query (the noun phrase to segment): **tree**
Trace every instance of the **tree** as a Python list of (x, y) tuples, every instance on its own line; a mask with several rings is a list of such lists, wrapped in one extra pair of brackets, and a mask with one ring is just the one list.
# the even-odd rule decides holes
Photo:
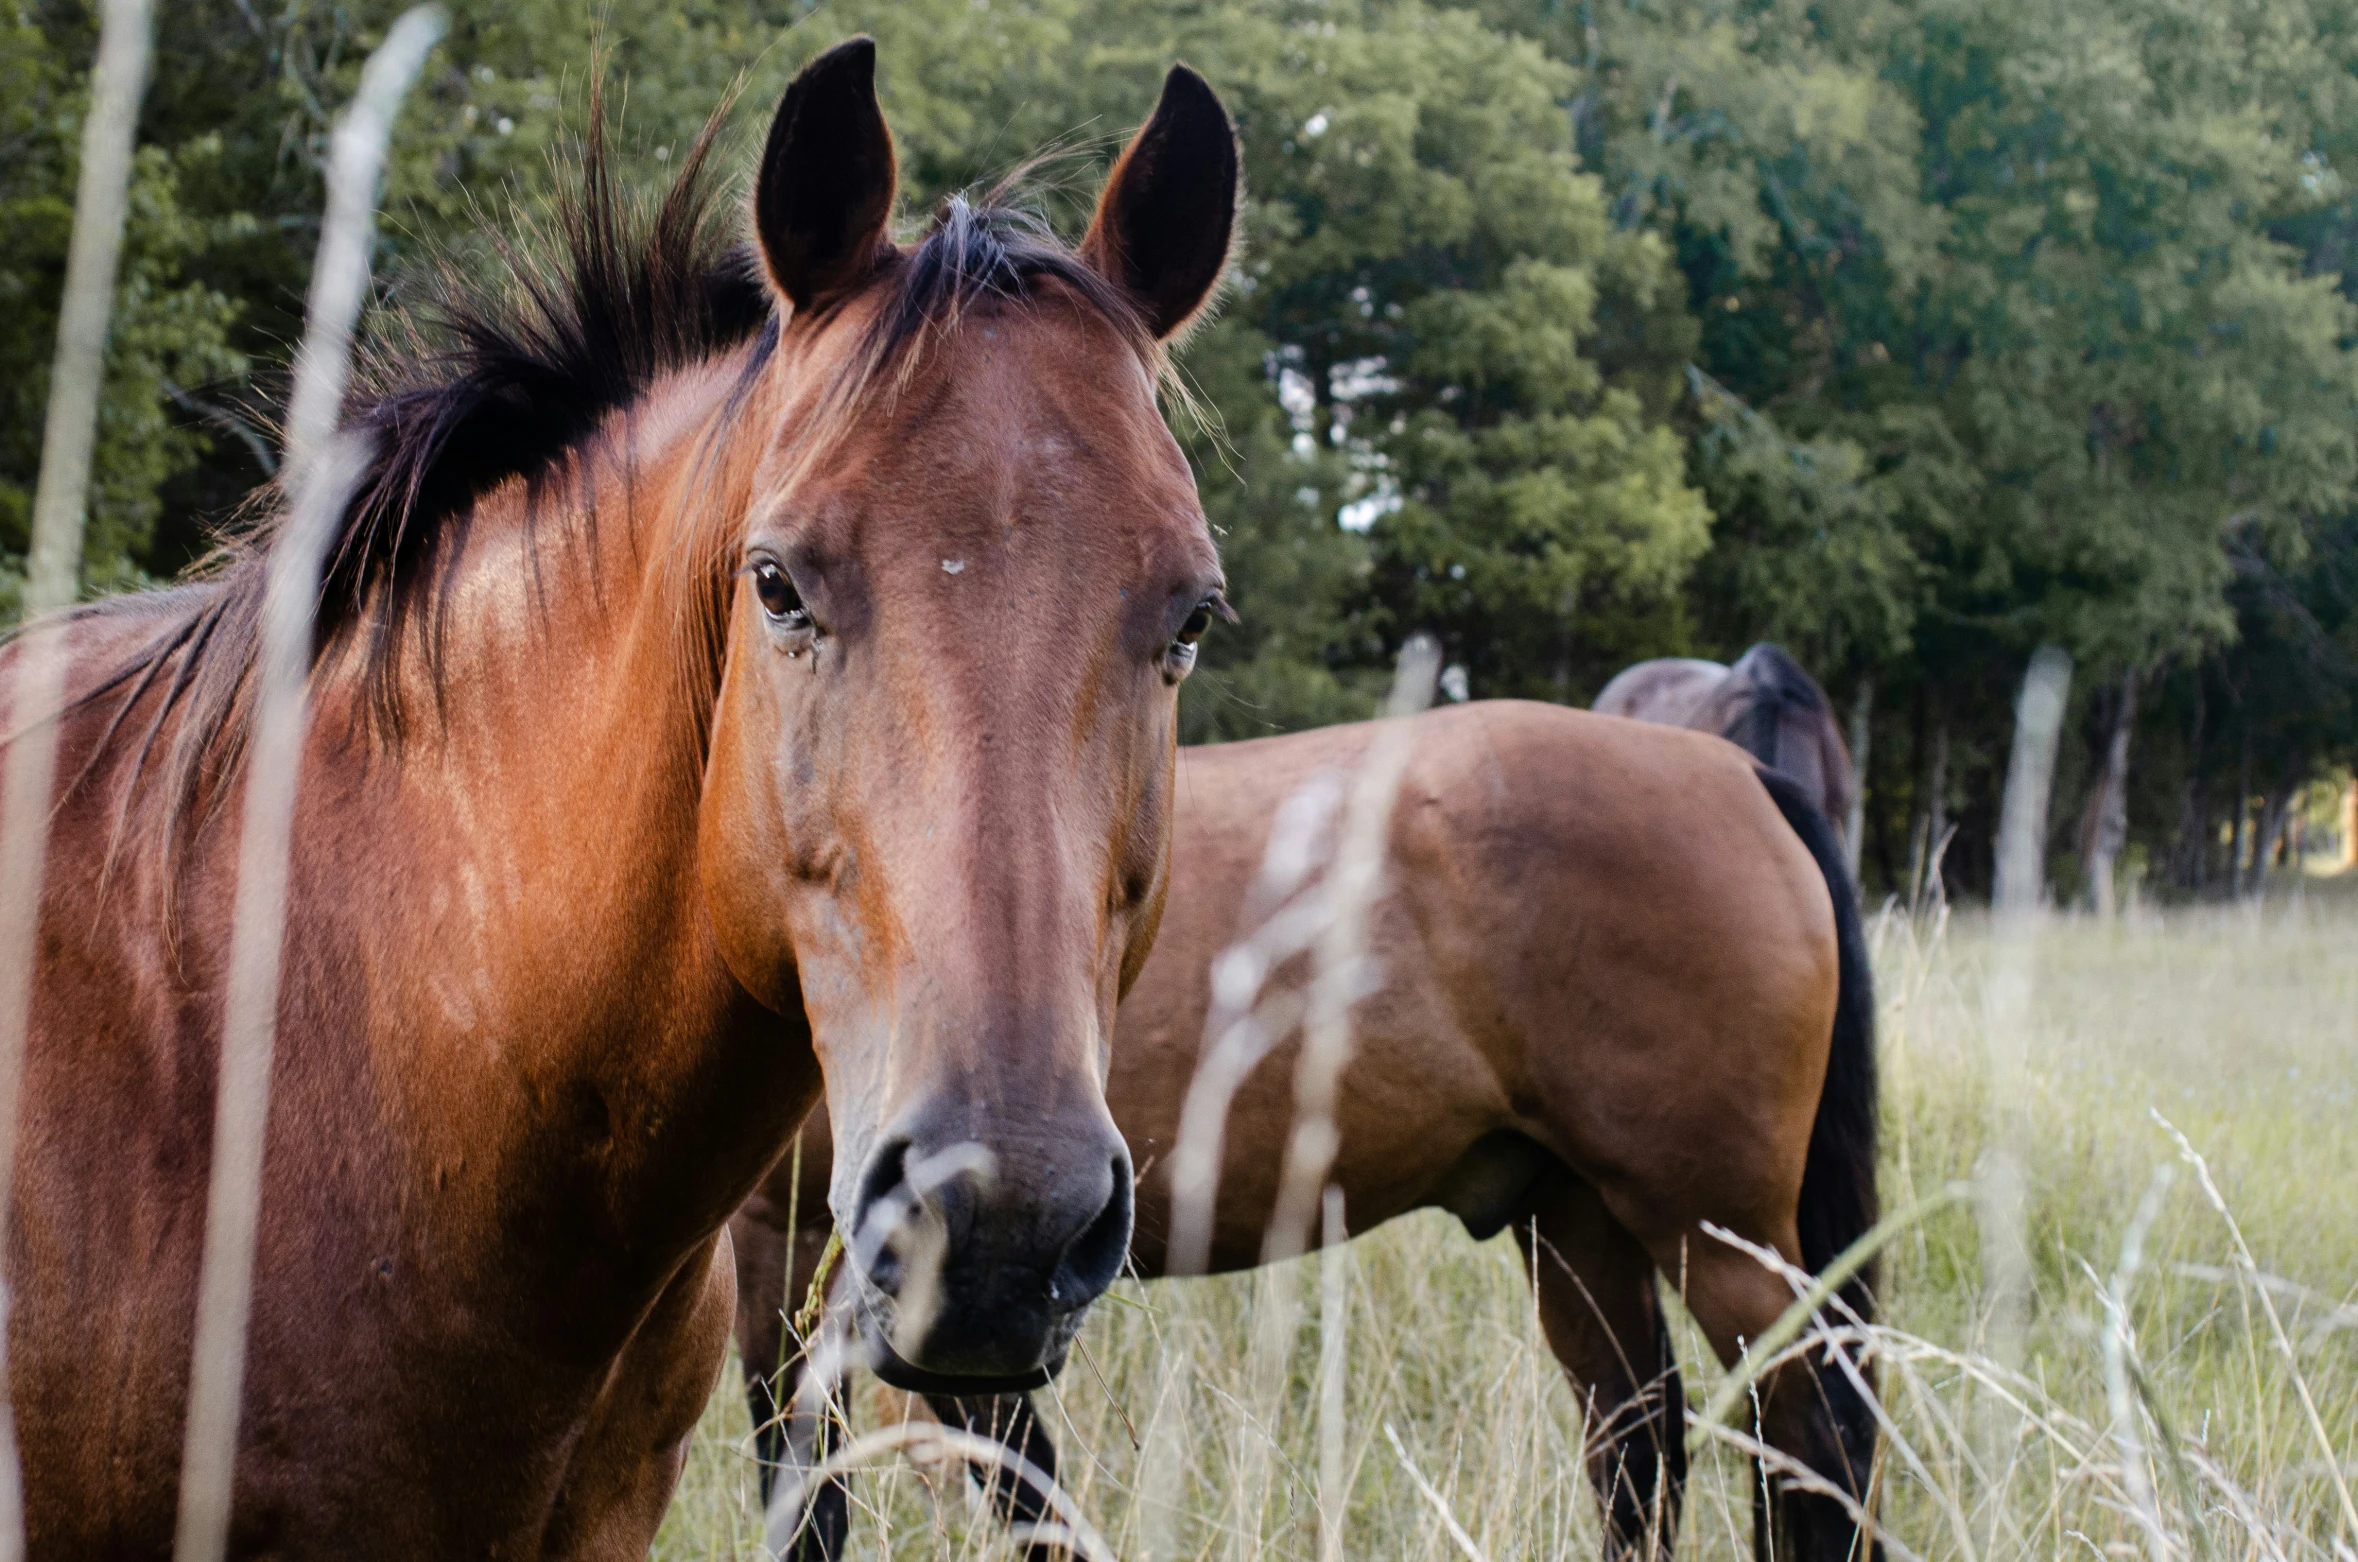
[(1215, 641), (1188, 710), (1191, 734), (1238, 733), (1367, 710), (1389, 648), (1417, 627), (1440, 631), (1481, 692), (1579, 693), (1628, 654), (1598, 610), (1670, 599), (1706, 537), (1669, 414), (1686, 345), (1665, 248), (1651, 235), (1614, 226), (1597, 183), (1580, 172), (1560, 100), (1575, 88), (1573, 72), (1467, 14), (1397, 3), (1244, 0), (1203, 8), (1129, 0), (999, 11), (922, 5), (836, 15), (838, 26), (874, 24), (909, 165), (936, 189), (976, 177), (975, 149), (1087, 134), (1106, 144), (1138, 114), (1171, 57), (1183, 56), (1211, 74), (1240, 124), (1251, 204), (1225, 315), (1186, 361), (1201, 361), (1232, 442), (1198, 441), (1199, 471), (1225, 543), (1246, 633)]
[[(221, 154), (217, 139), (199, 136), (172, 147), (143, 146), (134, 166), (122, 272), (109, 340), (85, 546), (84, 577), (93, 591), (119, 589), (144, 581), (167, 485), (201, 457), (211, 436), (202, 424), (171, 416), (175, 401), (193, 406), (213, 382), (243, 375), (247, 363), (227, 342), (237, 307), (231, 298), (185, 275), (191, 265), (232, 231), (191, 214), (181, 196), (184, 183), (205, 178)], [(94, 34), (80, 33), (56, 39), (22, 19), (0, 24), (0, 395), (0, 623), (12, 622), (21, 608), (22, 573), (72, 212), (79, 134)]]

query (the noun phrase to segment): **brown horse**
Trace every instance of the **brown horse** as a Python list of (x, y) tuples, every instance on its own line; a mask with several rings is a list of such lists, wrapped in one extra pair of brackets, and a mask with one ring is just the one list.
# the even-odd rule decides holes
[[(1710, 1221), (1817, 1271), (1876, 1218), (1873, 1003), (1854, 899), (1833, 832), (1795, 784), (1716, 738), (1524, 702), (1485, 702), (1421, 715), (1389, 838), (1391, 892), (1374, 909), (1370, 941), (1384, 984), (1354, 1010), (1355, 1052), (1343, 1078), (1336, 1183), (1356, 1233), (1417, 1207), (1450, 1209), (1478, 1239), (1514, 1227), (1550, 1344), (1603, 1431), (1591, 1469), (1615, 1555), (1668, 1547), (1684, 1471), (1683, 1398), (1655, 1286), (1658, 1273), (1678, 1286), (1721, 1360), (1730, 1362), (1793, 1301), (1785, 1280), (1701, 1229)], [(1182, 753), (1168, 910), (1155, 951), (1121, 1010), (1107, 1099), (1145, 1174), (1131, 1256), (1143, 1275), (1163, 1272), (1173, 1149), (1204, 1033), (1213, 957), (1236, 937), (1275, 817), (1305, 781), (1358, 766), (1376, 728), (1362, 724)], [(740, 1342), (749, 1363), (778, 1363), (786, 1257), (807, 1285), (827, 1228), (819, 1197), (830, 1147), (817, 1116), (737, 1221)], [(1216, 1271), (1259, 1265), (1293, 1113), (1297, 1041), (1288, 1040), (1253, 1071), (1229, 1113), (1210, 1254)], [(1763, 1398), (1767, 1440), (1865, 1501), (1875, 1431), (1873, 1412), (1844, 1370), (1815, 1361), (1785, 1369)], [(1787, 1491), (1763, 1533), (1785, 1555), (1839, 1560), (1856, 1544), (1855, 1526), (1830, 1499)], [(1024, 1403), (935, 1400), (937, 1410), (1016, 1441), (1046, 1469), (1055, 1456)], [(838, 1544), (845, 1516), (841, 1492), (824, 1492), (805, 1552)], [(777, 1402), (757, 1371), (751, 1385), (757, 1427), (772, 1422)], [(1863, 1279), (1844, 1296), (1864, 1316), (1871, 1301)], [(1029, 1515), (1025, 1493), (1001, 1490), (1002, 1505)]]
[(1782, 648), (1764, 641), (1753, 646), (1731, 666), (1699, 659), (1669, 658), (1637, 663), (1613, 677), (1591, 707), (1601, 713), (1715, 733), (1737, 743), (1761, 762), (1796, 779), (1836, 829), (1845, 828), (1857, 786), (1851, 760), (1829, 701), (1816, 681)]
[[(843, 1144), (837, 1213), (857, 1227), (884, 1201), (947, 1230), (930, 1319), (896, 1320), (891, 1250), (863, 1278), (875, 1338), (927, 1386), (1001, 1381), (1052, 1365), (1128, 1245), (1131, 1165), (1100, 1093), (1116, 998), (1146, 956), (1162, 903), (1180, 680), (1218, 596), (1218, 565), (1185, 462), (1156, 405), (1163, 343), (1204, 303), (1226, 263), (1238, 168), (1229, 121), (1201, 79), (1176, 69), (1075, 251), (1016, 213), (952, 204), (912, 248), (890, 239), (896, 169), (864, 39), (813, 62), (784, 96), (753, 179), (751, 248), (734, 245), (706, 188), (706, 136), (649, 224), (616, 196), (593, 131), (584, 184), (546, 264), (511, 257), (520, 298), (456, 308), (454, 346), (352, 412), (378, 454), (331, 550), (302, 768), (231, 1546), (241, 1556), (643, 1557), (725, 1353), (735, 1288), (726, 1224), (824, 1086)], [(266, 530), (196, 585), (79, 610), (58, 629), (72, 661), (7, 1261), (13, 1402), (34, 1556), (160, 1558), (170, 1551), (209, 1152), (228, 914)], [(903, 1181), (956, 1147), (994, 1174), (914, 1188)]]

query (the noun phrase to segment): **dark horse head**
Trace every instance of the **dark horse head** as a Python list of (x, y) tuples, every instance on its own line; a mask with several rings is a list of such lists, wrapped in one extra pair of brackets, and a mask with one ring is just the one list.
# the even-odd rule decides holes
[(1179, 684), (1221, 599), (1221, 574), (1189, 469), (1157, 406), (1164, 345), (1204, 307), (1226, 265), (1239, 181), (1233, 129), (1209, 86), (1185, 67), (1170, 72), (1157, 109), (1115, 166), (1085, 240), (1069, 250), (1022, 216), (953, 201), (913, 248), (894, 243), (895, 153), (873, 89), (873, 45), (855, 39), (809, 65), (779, 107), (753, 194), (759, 250), (785, 319), (776, 351), (747, 390), (740, 430), (768, 429), (742, 528), (700, 828), (702, 872), (721, 951), (738, 978), (771, 1007), (809, 1016), (839, 1150), (831, 1201), (849, 1244), (880, 1371), (913, 1387), (1031, 1379), (1058, 1366), (1082, 1313), (1123, 1264), (1132, 1217), (1132, 1167), (1102, 1095), (1116, 1001), (1149, 950), (1164, 893)]
[(1730, 689), (1740, 695), (1740, 705), (1730, 711), (1721, 733), (1766, 764), (1796, 779), (1837, 830), (1844, 827), (1855, 786), (1850, 760), (1830, 703), (1819, 684), (1783, 648), (1766, 641), (1754, 644), (1730, 667)]

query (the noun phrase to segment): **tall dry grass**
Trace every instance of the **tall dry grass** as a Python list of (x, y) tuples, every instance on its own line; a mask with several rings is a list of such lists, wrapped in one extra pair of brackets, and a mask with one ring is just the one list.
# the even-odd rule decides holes
[[(2017, 1375), (1992, 1364), (1974, 1203), (1954, 1202), (1912, 1226), (1886, 1252), (1884, 1324), (1853, 1342), (1879, 1357), (1889, 1418), (1881, 1526), (1895, 1557), (2358, 1558), (2358, 1527), (2345, 1508), (2358, 1454), (2358, 880), (2248, 907), (2044, 924), (2036, 941), (2018, 1077), (2003, 1111), (1991, 1111), (1982, 991), (1993, 943), (1978, 918), (1876, 923), (1886, 1090), (1885, 1203), (1894, 1209), (1973, 1176), (1994, 1122), (2005, 1122), (2026, 1176), (2030, 1296)], [(1447, 1217), (1426, 1213), (1331, 1254), (1225, 1280), (1123, 1285), (1088, 1325), (1085, 1348), (1044, 1401), (1078, 1505), (1123, 1558), (1220, 1562), (1319, 1555), (1321, 1263), (1344, 1265), (1348, 1492), (1342, 1554), (1417, 1562), (1596, 1555), (1600, 1539), (1582, 1468), (1583, 1416), (1541, 1341), (1528, 1290), (1506, 1238), (1478, 1247)], [(1007, 1557), (1014, 1548), (955, 1472), (897, 1461), (863, 1470), (855, 1484), (854, 1556), (937, 1559)], [(760, 1519), (734, 1370), (708, 1413), (656, 1554), (667, 1559), (757, 1556)], [(1748, 1556), (1751, 1468), (1730, 1435), (1706, 1443), (1690, 1488), (1682, 1555)], [(1691, 1327), (1679, 1340), (1690, 1406), (1701, 1408), (1721, 1379)], [(903, 1409), (871, 1384), (853, 1391), (855, 1419), (876, 1426)]]

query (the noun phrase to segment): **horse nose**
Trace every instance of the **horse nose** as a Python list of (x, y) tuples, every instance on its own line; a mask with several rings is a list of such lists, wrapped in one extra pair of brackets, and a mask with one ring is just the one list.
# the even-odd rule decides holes
[(1117, 1137), (1111, 1156), (1098, 1163), (1106, 1170), (1093, 1210), (1086, 1202), (1075, 1202), (1082, 1216), (1072, 1237), (1063, 1246), (1051, 1278), (1051, 1297), (1075, 1308), (1086, 1307), (1106, 1290), (1119, 1273), (1127, 1257), (1133, 1217), (1132, 1167), (1126, 1146)]
[(1127, 1256), (1133, 1212), (1133, 1174), (1127, 1149), (1100, 1108), (1093, 1122), (1030, 1125), (1020, 1141), (991, 1143), (974, 1124), (932, 1126), (919, 1121), (884, 1136), (869, 1154), (855, 1183), (851, 1225), (853, 1256), (871, 1291), (895, 1305), (890, 1320), (871, 1318), (893, 1355), (878, 1367), (889, 1382), (899, 1376), (1000, 1378), (1057, 1368), (1081, 1314), (1116, 1278)]

